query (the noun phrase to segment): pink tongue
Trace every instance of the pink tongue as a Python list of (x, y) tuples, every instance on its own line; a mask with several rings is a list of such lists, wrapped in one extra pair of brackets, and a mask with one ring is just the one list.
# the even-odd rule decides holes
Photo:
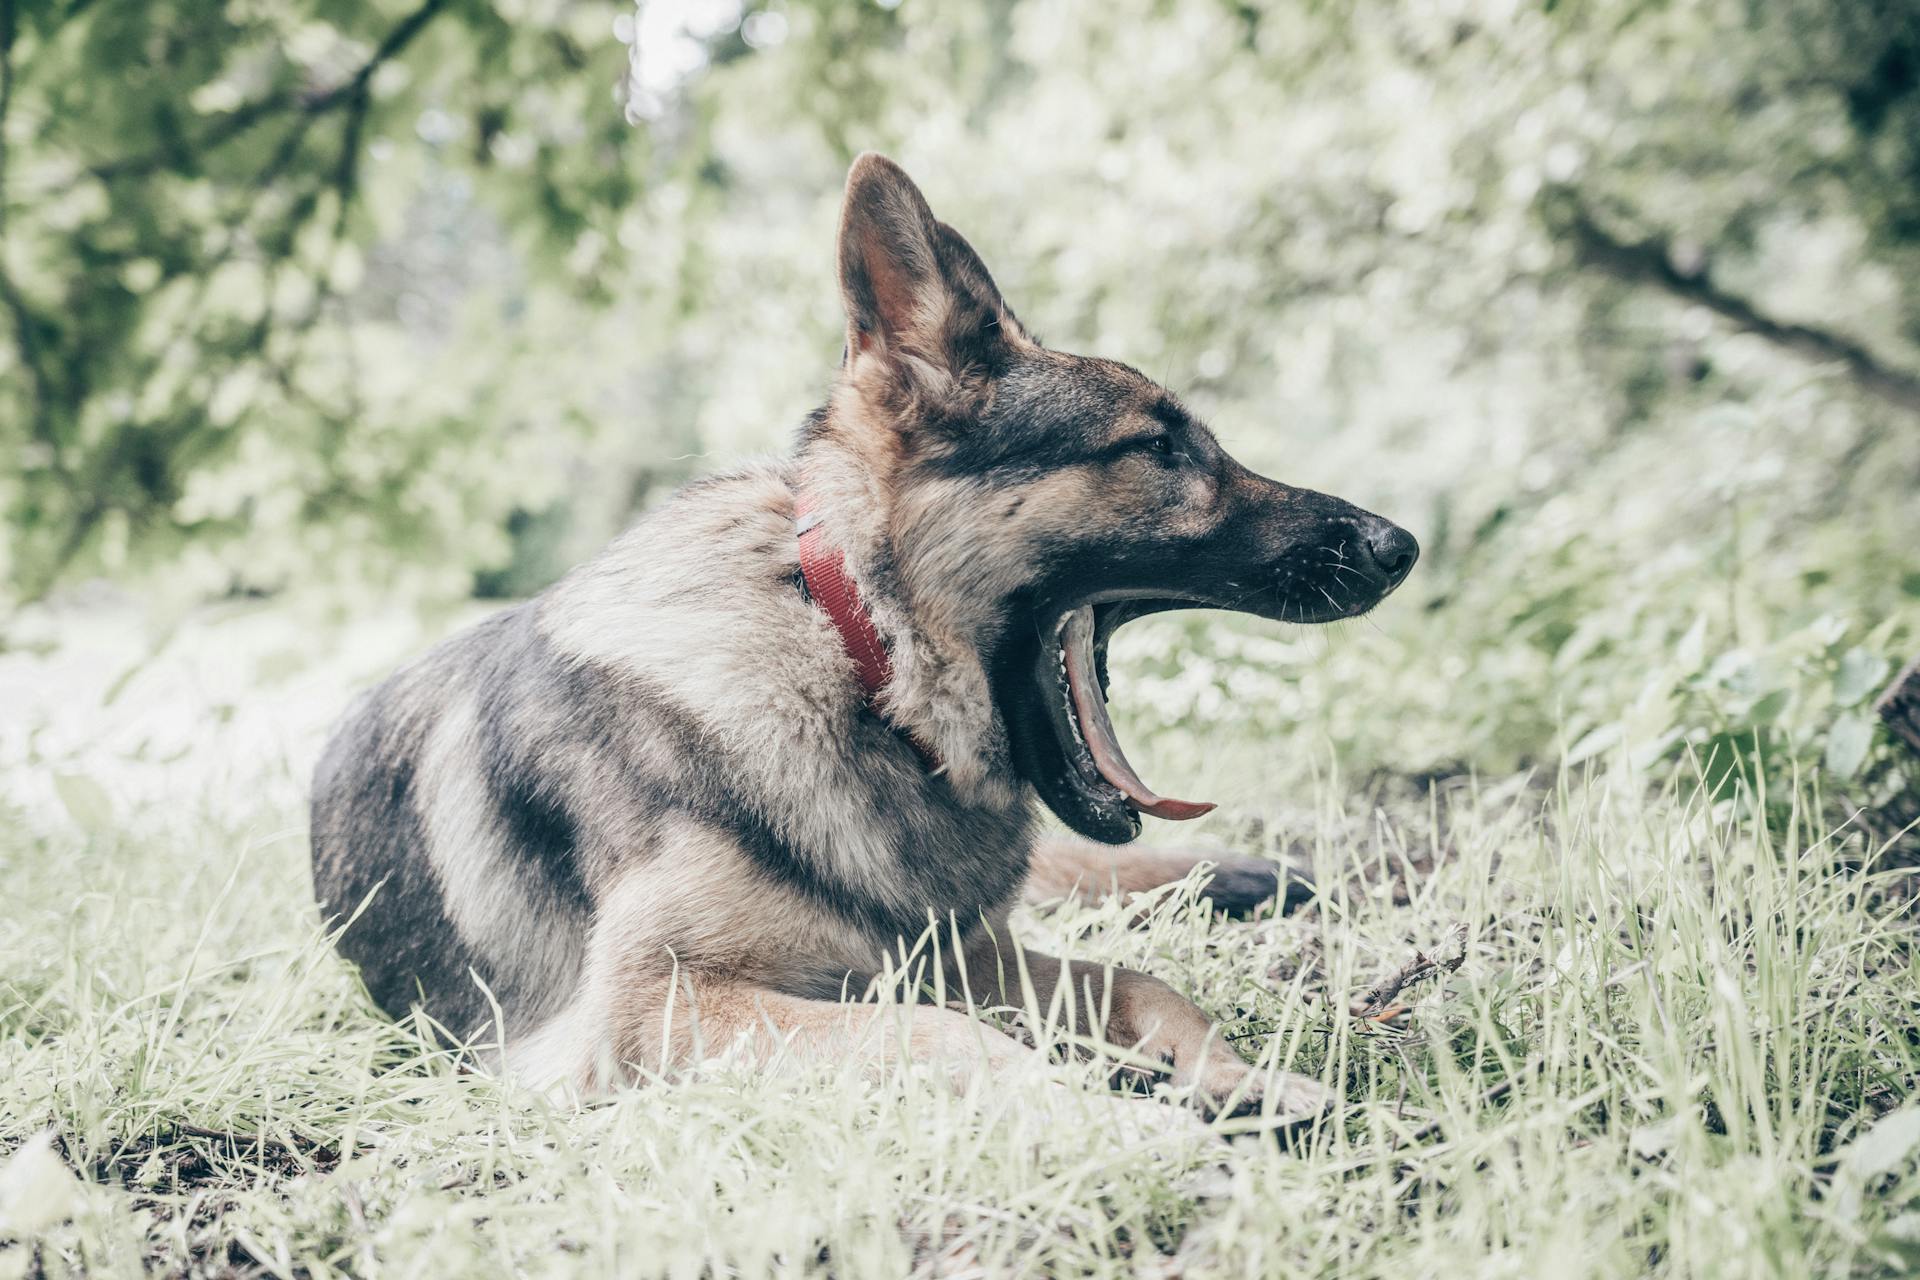
[(1093, 616), (1091, 606), (1084, 606), (1068, 616), (1061, 635), (1067, 677), (1076, 716), (1099, 774), (1124, 795), (1135, 809), (1168, 820), (1195, 819), (1215, 809), (1215, 804), (1159, 797), (1144, 784), (1125, 757), (1119, 745), (1093, 667)]

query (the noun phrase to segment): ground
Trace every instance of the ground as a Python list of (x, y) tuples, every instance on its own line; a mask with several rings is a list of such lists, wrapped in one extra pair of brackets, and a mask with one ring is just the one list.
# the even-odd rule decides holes
[[(1114, 1110), (1098, 1063), (1058, 1063), (957, 1096), (908, 1071), (877, 1083), (834, 1068), (747, 1075), (723, 1062), (583, 1108), (532, 1095), (470, 1071), (413, 1029), (384, 1021), (328, 946), (307, 885), (303, 769), (344, 693), (458, 619), (360, 619), (344, 631), (279, 604), (241, 604), (160, 627), (126, 600), (75, 603), (43, 624), (58, 647), (22, 646), (0, 659), (0, 759), (7, 784), (0, 862), (0, 1275), (637, 1275), (1620, 1276), (1903, 1275), (1920, 1262), (1919, 1120), (1907, 1098), (1919, 1061), (1908, 871), (1862, 869), (1807, 787), (1758, 807), (1724, 803), (1686, 777), (1566, 766), (1500, 777), (1353, 779), (1332, 768), (1281, 770), (1260, 786), (1273, 744), (1215, 734), (1207, 753), (1245, 759), (1199, 839), (1312, 867), (1323, 894), (1288, 918), (1220, 920), (1184, 886), (1152, 902), (1024, 912), (1023, 937), (1040, 947), (1131, 964), (1161, 976), (1212, 1012), (1250, 1060), (1320, 1076), (1344, 1096), (1345, 1110), (1292, 1143), (1174, 1123), (1173, 1100)], [(1439, 971), (1368, 1009), (1365, 993), (1425, 954)], [(1207, 775), (1142, 745), (1150, 776)]]

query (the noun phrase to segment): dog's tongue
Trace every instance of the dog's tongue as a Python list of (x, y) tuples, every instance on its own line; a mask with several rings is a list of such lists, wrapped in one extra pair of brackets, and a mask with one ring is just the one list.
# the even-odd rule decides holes
[(1185, 820), (1199, 817), (1215, 809), (1215, 804), (1159, 797), (1144, 784), (1125, 757), (1117, 740), (1094, 667), (1094, 619), (1091, 605), (1079, 608), (1067, 616), (1061, 635), (1066, 674), (1077, 719), (1099, 774), (1120, 791), (1135, 809), (1164, 819)]

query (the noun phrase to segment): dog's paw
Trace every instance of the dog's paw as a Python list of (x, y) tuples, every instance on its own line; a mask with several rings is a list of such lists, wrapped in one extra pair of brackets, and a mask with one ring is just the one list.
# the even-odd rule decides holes
[(1307, 1138), (1317, 1122), (1338, 1112), (1341, 1096), (1312, 1078), (1288, 1072), (1274, 1072), (1265, 1076), (1253, 1076), (1229, 1096), (1217, 1098), (1196, 1095), (1195, 1102), (1221, 1130), (1233, 1136), (1256, 1134), (1268, 1136), (1289, 1150)]
[(1251, 915), (1267, 903), (1276, 901), (1279, 914), (1288, 914), (1313, 897), (1314, 887), (1310, 878), (1298, 870), (1258, 858), (1228, 855), (1219, 858), (1199, 894), (1212, 902), (1215, 910), (1236, 918)]
[(1260, 1113), (1264, 1119), (1269, 1118), (1276, 1124), (1291, 1126), (1309, 1124), (1320, 1117), (1332, 1114), (1341, 1103), (1341, 1095), (1314, 1078), (1289, 1072), (1274, 1072), (1264, 1091), (1264, 1100)]

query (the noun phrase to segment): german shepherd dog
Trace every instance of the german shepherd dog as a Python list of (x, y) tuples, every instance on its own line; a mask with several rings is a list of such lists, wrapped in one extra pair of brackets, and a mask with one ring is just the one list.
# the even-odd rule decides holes
[[(1241, 466), (1173, 395), (1127, 365), (1048, 350), (1017, 321), (977, 255), (893, 162), (869, 153), (851, 167), (837, 238), (847, 345), (827, 404), (806, 418), (791, 456), (690, 484), (540, 596), (453, 637), (361, 698), (334, 733), (313, 781), (312, 838), (317, 897), (338, 920), (360, 913), (337, 937), (379, 1005), (396, 1016), (416, 1006), (461, 1038), (493, 1029), (505, 1069), (532, 1083), (590, 1094), (724, 1049), (759, 1060), (906, 1055), (963, 1076), (1015, 1066), (1034, 1051), (938, 1001), (859, 1001), (863, 989), (933, 931), (938, 979), (984, 1005), (1051, 1007), (1063, 983), (1078, 1044), (1101, 1043), (1159, 1068), (1208, 1110), (1299, 1117), (1327, 1101), (1314, 1080), (1248, 1068), (1196, 1006), (1148, 975), (1012, 951), (1006, 918), (1021, 893), (1145, 887), (1187, 874), (1197, 855), (1120, 853), (1036, 835), (1036, 798), (1078, 835), (1117, 845), (1138, 835), (1141, 813), (1182, 820), (1212, 807), (1154, 795), (1125, 760), (1106, 709), (1105, 646), (1123, 622), (1178, 606), (1234, 609), (1293, 624), (1362, 615), (1404, 580), (1418, 553), (1409, 533), (1344, 501), (1261, 477)], [(1272, 866), (1245, 859), (1214, 872), (1215, 905), (1245, 905), (1274, 892)]]

